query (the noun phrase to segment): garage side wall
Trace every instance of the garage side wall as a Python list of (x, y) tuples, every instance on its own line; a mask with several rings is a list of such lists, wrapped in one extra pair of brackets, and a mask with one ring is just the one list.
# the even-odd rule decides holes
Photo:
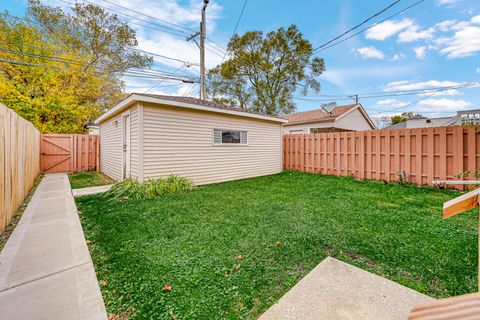
[(122, 172), (121, 168), (122, 164), (122, 123), (120, 114), (101, 122), (99, 127), (100, 131), (100, 171), (115, 180), (121, 180), (121, 176)]
[[(144, 174), (144, 179), (164, 177), (172, 174), (190, 178), (195, 184), (199, 185), (266, 175), (282, 172), (282, 140), (280, 123), (263, 121), (235, 116), (163, 106), (145, 104), (143, 111), (143, 138), (144, 150), (143, 154)], [(248, 145), (233, 144), (227, 145), (214, 145), (213, 140), (214, 129), (226, 129), (248, 131)]]

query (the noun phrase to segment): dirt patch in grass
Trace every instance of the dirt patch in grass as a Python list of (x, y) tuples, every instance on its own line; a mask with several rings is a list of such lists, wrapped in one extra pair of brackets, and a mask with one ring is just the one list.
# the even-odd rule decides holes
[(36, 189), (40, 183), (43, 176), (39, 175), (35, 180), (32, 189), (31, 189), (21, 205), (14, 214), (10, 222), (2, 232), (0, 235), (0, 252), (2, 251), (10, 236), (17, 225), (21, 217), (32, 197)]

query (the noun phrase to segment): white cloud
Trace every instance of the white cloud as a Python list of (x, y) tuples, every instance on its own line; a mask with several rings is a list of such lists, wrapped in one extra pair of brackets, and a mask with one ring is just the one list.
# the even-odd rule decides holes
[(418, 90), (431, 88), (436, 87), (446, 87), (462, 85), (463, 83), (451, 81), (444, 81), (432, 80), (421, 82), (410, 81), (406, 80), (391, 82), (387, 84), (383, 91), (388, 92), (395, 91), (414, 90)]
[(412, 26), (408, 28), (404, 31), (399, 34), (398, 39), (399, 42), (412, 42), (422, 40), (428, 40), (433, 38), (435, 32), (435, 28), (430, 28), (422, 30), (420, 26), (416, 25), (412, 25)]
[(365, 35), (366, 39), (380, 40), (384, 40), (413, 25), (413, 23), (409, 18), (405, 18), (399, 21), (397, 20), (389, 20), (374, 26), (374, 27), (366, 31)]
[(478, 16), (475, 16), (471, 18), (471, 22), (474, 24), (480, 24), (480, 15), (476, 15)]
[(398, 53), (396, 54), (391, 58), (388, 60), (393, 61), (397, 61), (402, 60), (406, 58), (406, 55), (402, 53)]
[(449, 7), (453, 6), (459, 2), (461, 0), (438, 0), (436, 1), (437, 5), (442, 6), (449, 6)]
[(443, 32), (446, 32), (450, 30), (455, 27), (458, 23), (458, 21), (456, 20), (445, 20), (435, 25), (434, 28), (439, 30)]
[[(409, 81), (403, 80), (405, 81), (399, 81), (388, 83), (386, 87), (382, 90), (386, 92), (403, 91), (420, 90), (445, 87), (452, 87), (462, 85), (463, 83), (451, 81), (444, 81), (432, 80), (421, 82)], [(457, 96), (462, 94), (459, 90), (455, 89), (448, 89), (440, 91), (434, 93), (430, 92), (422, 94), (418, 94), (418, 96)]]
[(480, 27), (470, 26), (455, 32), (454, 36), (445, 41), (445, 45), (441, 50), (440, 48), (440, 53), (450, 59), (472, 56), (480, 51)]
[(357, 52), (361, 55), (362, 59), (383, 59), (385, 58), (385, 54), (380, 50), (372, 46), (368, 47), (365, 47), (356, 49)]
[(427, 99), (423, 100), (418, 103), (419, 107), (415, 110), (422, 112), (422, 111), (427, 112), (445, 112), (463, 110), (473, 104), (469, 102), (464, 100), (458, 100), (442, 98), (443, 99)]
[(426, 55), (426, 51), (427, 47), (425, 46), (420, 46), (422, 47), (417, 47), (413, 49), (417, 58), (420, 60), (424, 60)]
[(386, 99), (384, 100), (380, 100), (376, 102), (376, 104), (379, 108), (380, 109), (384, 109), (399, 108), (407, 104), (396, 99)]
[(480, 67), (476, 69), (476, 72), (480, 74)]

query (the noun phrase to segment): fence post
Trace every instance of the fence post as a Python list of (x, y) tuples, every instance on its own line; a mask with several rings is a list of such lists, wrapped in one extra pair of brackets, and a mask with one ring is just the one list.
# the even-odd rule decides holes
[(95, 154), (96, 162), (96, 171), (99, 172), (100, 170), (100, 137), (98, 136), (97, 135), (95, 140), (96, 142), (96, 156)]

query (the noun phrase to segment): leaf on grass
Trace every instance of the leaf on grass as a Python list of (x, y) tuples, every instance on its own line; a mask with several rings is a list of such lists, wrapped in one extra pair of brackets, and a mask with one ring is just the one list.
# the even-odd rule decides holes
[(171, 285), (167, 283), (167, 285), (166, 283), (162, 289), (162, 291), (170, 291), (172, 290), (172, 286)]
[(91, 242), (91, 240), (86, 240), (86, 244), (90, 244)]
[(277, 241), (275, 244), (275, 248), (276, 247), (280, 246), (281, 242)]
[(111, 313), (113, 314), (111, 314), (108, 316), (108, 320), (116, 320), (117, 319), (115, 315), (116, 314)]
[(170, 310), (169, 314), (173, 320), (176, 320), (177, 319), (175, 315), (174, 315), (172, 310)]
[(104, 280), (100, 280), (100, 282), (99, 280), (100, 286), (106, 286), (107, 284), (108, 283)]
[(237, 266), (236, 264), (235, 271), (236, 272), (238, 272), (240, 269), (240, 264), (238, 264)]
[(238, 255), (237, 258), (239, 260), (243, 260), (243, 256), (242, 255)]

